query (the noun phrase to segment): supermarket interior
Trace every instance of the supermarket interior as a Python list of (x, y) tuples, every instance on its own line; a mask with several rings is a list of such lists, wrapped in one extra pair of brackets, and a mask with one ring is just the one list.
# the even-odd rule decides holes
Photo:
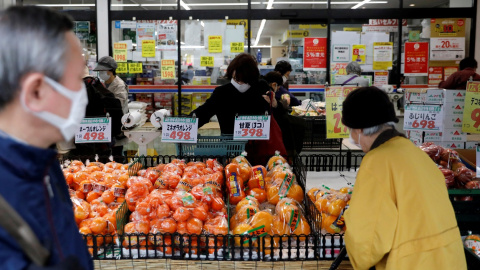
[[(377, 169), (359, 169), (364, 159), (380, 169), (371, 179), (380, 180), (380, 176), (405, 178), (416, 171), (401, 154), (391, 162), (386, 154), (384, 162), (369, 152), (379, 146), (374, 143), (365, 148), (368, 126), (348, 127), (342, 116), (343, 101), (359, 87), (377, 86), (393, 105), (391, 119), (374, 125), (389, 123), (433, 160), (435, 174), (442, 173), (448, 190), (442, 193), (453, 208), (468, 269), (480, 269), (480, 84), (480, 75), (473, 73), (460, 86), (447, 83), (466, 67), (476, 71), (477, 64), (465, 66), (463, 59), (480, 59), (480, 4), (475, 0), (111, 0), (0, 0), (0, 12), (13, 5), (46, 7), (69, 15), (74, 21), (74, 33), (80, 42), (89, 77), (109, 91), (114, 78), (120, 78), (128, 94), (125, 108), (118, 119), (106, 108), (106, 115), (87, 115), (73, 141), (57, 143), (59, 158), (70, 192), (76, 222), (94, 261), (94, 269), (278, 269), (366, 269), (376, 265), (378, 269), (408, 269), (394, 266), (401, 262), (410, 267), (412, 252), (424, 252), (422, 242), (406, 251), (397, 238), (378, 244), (392, 245), (381, 257), (359, 252), (348, 246), (347, 221), (358, 211), (360, 197), (355, 198), (356, 180), (369, 184), (365, 178)], [(234, 72), (228, 68), (245, 52), (255, 60), (259, 73), (272, 90), (286, 91), (268, 100), (270, 112), (241, 115), (251, 104), (239, 104), (232, 96), (220, 101), (219, 90), (228, 91), (226, 85), (240, 89)], [(271, 141), (278, 135), (286, 146), (259, 163), (252, 163), (247, 151), (264, 153), (260, 142)], [(218, 112), (236, 107), (233, 134), (223, 134), (222, 116), (205, 113), (207, 106)], [(398, 206), (397, 233), (402, 230), (401, 198), (392, 199)], [(402, 192), (402, 186), (391, 181), (384, 193)], [(359, 104), (359, 112), (373, 111), (377, 104)], [(369, 196), (385, 199), (380, 188), (372, 188)], [(274, 70), (284, 82), (274, 84), (269, 79)], [(362, 208), (373, 213), (364, 213), (365, 219), (374, 219), (376, 208)], [(281, 118), (276, 115), (277, 106), (286, 107)], [(352, 234), (362, 229), (356, 225), (351, 227)], [(378, 219), (397, 219), (388, 214)], [(417, 266), (410, 269), (441, 269)], [(357, 243), (359, 250), (370, 246)], [(439, 226), (423, 224), (437, 231)], [(371, 238), (384, 237), (379, 231)], [(405, 153), (416, 152), (406, 146)], [(430, 192), (443, 190), (432, 186)], [(428, 187), (425, 183), (412, 190)], [(374, 226), (366, 222), (358, 226)]]

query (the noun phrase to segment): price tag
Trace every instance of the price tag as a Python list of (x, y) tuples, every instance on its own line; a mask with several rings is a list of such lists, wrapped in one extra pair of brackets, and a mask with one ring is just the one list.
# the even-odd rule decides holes
[(352, 91), (357, 88), (356, 86), (352, 87), (333, 86), (326, 89), (326, 125), (327, 135), (326, 133), (328, 139), (335, 138), (348, 138), (349, 135), (347, 127), (343, 125), (341, 121), (342, 115), (342, 106), (344, 100), (348, 94)]
[(201, 56), (200, 61), (200, 66), (209, 67), (213, 67), (214, 65), (214, 57), (212, 56)]
[(155, 40), (142, 40), (142, 57), (149, 58), (155, 57)]
[(233, 140), (270, 140), (270, 116), (263, 116), (240, 116), (236, 117), (234, 124), (234, 133)]
[(244, 42), (231, 42), (230, 45), (230, 51), (233, 53), (240, 53), (244, 52)]
[(81, 123), (79, 128), (75, 134), (75, 143), (100, 143), (111, 142), (111, 118), (105, 118), (84, 118)]
[(170, 117), (166, 117), (163, 122), (162, 135), (162, 142), (192, 143), (197, 143), (198, 125), (198, 118), (192, 118)]
[(467, 85), (464, 105), (462, 127), (462, 132), (476, 133), (480, 133), (480, 82), (468, 82)]
[(162, 60), (161, 63), (161, 78), (164, 79), (175, 79), (175, 61), (173, 60)]
[[(120, 62), (127, 62), (127, 44), (125, 43), (114, 43), (114, 49), (113, 51), (114, 59), (117, 63)], [(117, 69), (117, 73), (119, 73), (118, 71)]]
[(129, 73), (133, 74), (134, 73), (143, 73), (143, 68), (142, 63), (128, 63)]
[[(221, 53), (222, 51), (222, 44), (223, 44), (222, 40), (222, 36), (208, 36), (208, 38), (209, 50), (208, 48), (209, 53)], [(242, 51), (243, 53), (243, 50)]]
[(443, 109), (441, 105), (426, 105), (409, 104), (405, 105), (404, 124), (404, 130), (414, 130), (435, 131), (439, 131), (443, 129)]
[(126, 63), (117, 63), (117, 67), (116, 72), (117, 73), (121, 74), (128, 73), (128, 64)]

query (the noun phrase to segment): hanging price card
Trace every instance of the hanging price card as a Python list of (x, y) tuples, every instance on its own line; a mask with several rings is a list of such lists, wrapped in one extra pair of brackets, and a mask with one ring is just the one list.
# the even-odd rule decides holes
[(98, 143), (111, 142), (111, 118), (84, 118), (81, 123), (79, 128), (75, 134), (75, 143)]
[(244, 43), (242, 42), (231, 42), (230, 45), (230, 51), (233, 53), (243, 53), (244, 51)]
[[(114, 43), (114, 51), (113, 49), (114, 60), (117, 62), (127, 62), (127, 44), (125, 43)], [(118, 74), (118, 71), (117, 72)]]
[[(467, 85), (464, 105), (463, 116), (463, 120), (462, 131), (472, 133), (480, 133), (480, 82), (468, 82)], [(460, 106), (461, 102), (458, 106)]]
[(129, 73), (133, 74), (134, 73), (143, 73), (143, 68), (142, 63), (128, 63)]
[(164, 79), (175, 79), (175, 60), (162, 60), (161, 63), (161, 78)]
[(209, 67), (213, 67), (214, 65), (214, 57), (212, 56), (201, 56), (200, 59), (200, 66)]
[(128, 73), (128, 64), (126, 63), (117, 63), (117, 66), (116, 73), (121, 74)]
[(155, 57), (155, 40), (142, 40), (142, 57), (148, 58), (149, 57)]
[(233, 140), (270, 140), (270, 116), (240, 116), (236, 117), (234, 125), (234, 133)]
[(430, 105), (410, 104), (405, 105), (404, 124), (404, 130), (412, 130), (435, 131), (439, 131), (443, 129), (443, 109), (442, 105)]
[(349, 134), (346, 126), (343, 125), (341, 121), (342, 115), (342, 106), (343, 102), (347, 95), (358, 87), (347, 87), (336, 86), (332, 87), (328, 87), (326, 90), (326, 122), (327, 138), (348, 138)]
[(208, 48), (209, 53), (221, 53), (222, 51), (222, 44), (223, 44), (222, 40), (222, 36), (208, 36), (208, 42), (209, 50)]
[(162, 135), (162, 142), (190, 143), (197, 143), (198, 125), (198, 118), (166, 117), (163, 122)]

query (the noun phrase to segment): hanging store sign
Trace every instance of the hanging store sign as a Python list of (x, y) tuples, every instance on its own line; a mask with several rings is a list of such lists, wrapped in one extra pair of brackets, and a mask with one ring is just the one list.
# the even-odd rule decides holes
[(327, 38), (322, 38), (317, 37), (313, 38), (304, 38), (304, 43), (303, 66), (303, 70), (310, 71), (326, 71), (327, 40)]
[(404, 76), (428, 76), (428, 62), (429, 46), (428, 42), (405, 42), (405, 57)]
[(343, 102), (348, 94), (352, 91), (358, 87), (333, 86), (326, 88), (326, 123), (327, 133), (326, 135), (328, 139), (339, 138), (347, 138), (349, 135), (347, 127), (342, 124), (341, 120), (342, 116), (342, 112)]
[(462, 132), (475, 133), (480, 133), (480, 82), (467, 82), (465, 99), (463, 115), (462, 128)]
[(270, 140), (270, 116), (266, 115), (261, 116), (239, 116), (235, 118), (234, 127), (234, 133), (233, 140)]
[(75, 143), (98, 143), (111, 142), (111, 118), (104, 117), (102, 118), (84, 118), (81, 122), (80, 126), (75, 134)]
[(405, 105), (404, 122), (404, 130), (412, 130), (435, 131), (439, 131), (443, 129), (443, 109), (442, 105), (428, 105), (410, 104)]
[(198, 125), (198, 118), (192, 118), (170, 117), (166, 117), (163, 122), (162, 127), (162, 142), (190, 143), (197, 143)]

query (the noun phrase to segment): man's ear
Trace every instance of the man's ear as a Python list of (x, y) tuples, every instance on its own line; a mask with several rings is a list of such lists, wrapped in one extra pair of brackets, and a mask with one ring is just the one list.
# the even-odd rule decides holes
[(20, 93), (20, 97), (28, 108), (33, 111), (40, 111), (44, 110), (45, 101), (49, 90), (47, 84), (44, 79), (44, 75), (40, 73), (30, 73), (25, 75), (21, 82)]

